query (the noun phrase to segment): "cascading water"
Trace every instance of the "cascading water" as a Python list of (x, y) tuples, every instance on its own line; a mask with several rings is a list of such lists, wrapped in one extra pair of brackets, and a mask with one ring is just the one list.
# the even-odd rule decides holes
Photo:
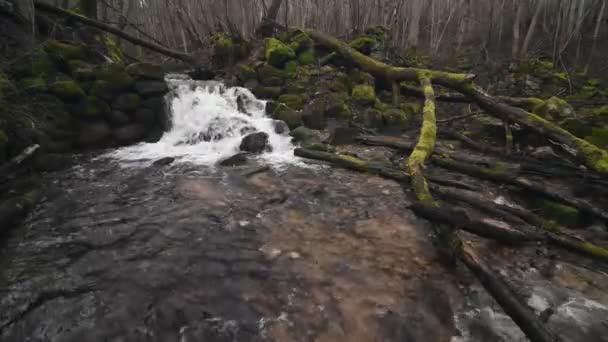
[(276, 133), (274, 120), (265, 115), (265, 101), (259, 100), (247, 89), (239, 87), (228, 88), (223, 83), (215, 81), (195, 81), (179, 75), (172, 75), (165, 79), (171, 90), (166, 99), (171, 115), (171, 127), (157, 143), (144, 143), (120, 149), (111, 153), (111, 156), (126, 162), (142, 162), (146, 163), (165, 157), (174, 157), (178, 161), (210, 166), (237, 153), (243, 137), (254, 132), (264, 132), (268, 134), (268, 149), (259, 156), (266, 162), (274, 166), (298, 163), (298, 159), (293, 154), (294, 147), (287, 132), (280, 134)]

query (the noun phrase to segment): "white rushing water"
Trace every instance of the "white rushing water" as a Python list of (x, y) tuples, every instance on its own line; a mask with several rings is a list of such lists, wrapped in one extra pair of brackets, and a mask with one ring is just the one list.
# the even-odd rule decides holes
[(166, 80), (171, 90), (167, 98), (170, 113), (171, 127), (157, 143), (144, 143), (119, 149), (111, 153), (111, 156), (125, 162), (147, 163), (165, 157), (175, 157), (176, 161), (211, 166), (224, 159), (233, 155), (239, 151), (239, 146), (243, 137), (254, 132), (264, 132), (268, 134), (270, 149), (258, 156), (270, 165), (281, 167), (288, 164), (298, 164), (298, 158), (293, 155), (294, 146), (288, 133), (276, 134), (272, 119), (265, 115), (265, 101), (259, 100), (247, 89), (239, 87), (227, 88), (219, 81), (196, 81), (177, 76), (168, 76)]

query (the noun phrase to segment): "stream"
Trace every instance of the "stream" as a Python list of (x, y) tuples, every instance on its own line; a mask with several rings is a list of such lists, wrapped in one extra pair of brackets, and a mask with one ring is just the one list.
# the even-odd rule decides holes
[[(228, 88), (217, 82), (196, 82), (174, 74), (167, 81), (173, 91), (169, 94), (172, 127), (158, 143), (136, 145), (99, 154), (75, 155), (72, 169), (44, 175), (47, 186), (44, 199), (21, 227), (8, 237), (0, 252), (0, 341), (141, 341), (178, 342), (221, 341), (445, 341), (460, 342), (528, 340), (465, 268), (444, 264), (432, 245), (431, 226), (407, 209), (414, 199), (409, 190), (390, 180), (328, 167), (295, 158), (289, 135), (276, 133), (272, 119), (265, 117), (265, 104), (244, 88)], [(511, 282), (525, 300), (564, 341), (608, 341), (608, 273), (541, 245), (515, 249), (471, 238), (490, 264)], [(216, 167), (217, 162), (236, 153), (243, 135), (258, 131), (268, 133), (270, 150), (238, 167)], [(390, 153), (382, 148), (358, 147), (357, 154), (372, 159), (388, 158)], [(170, 166), (152, 163), (168, 156), (176, 159)]]

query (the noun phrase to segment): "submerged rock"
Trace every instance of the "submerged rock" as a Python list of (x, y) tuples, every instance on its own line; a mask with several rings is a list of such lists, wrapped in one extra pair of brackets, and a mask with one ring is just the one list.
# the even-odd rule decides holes
[(249, 156), (249, 152), (240, 152), (219, 162), (218, 164), (222, 166), (239, 166), (244, 164), (247, 163), (247, 157)]
[(263, 132), (259, 132), (257, 133), (252, 133), (244, 137), (239, 147), (241, 151), (245, 151), (253, 153), (262, 153), (268, 144), (268, 139), (269, 137), (267, 133)]
[(175, 160), (175, 158), (173, 157), (167, 157), (154, 161), (152, 165), (155, 166), (166, 166), (172, 164)]
[(146, 133), (146, 129), (144, 125), (140, 124), (131, 124), (114, 130), (113, 135), (118, 142), (122, 144), (130, 144), (139, 141), (143, 138)]

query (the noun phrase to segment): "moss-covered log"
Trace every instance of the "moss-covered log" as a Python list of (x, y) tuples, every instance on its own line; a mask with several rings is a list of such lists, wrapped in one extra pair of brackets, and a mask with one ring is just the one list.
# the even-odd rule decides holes
[(451, 73), (426, 69), (394, 67), (358, 52), (336, 38), (314, 31), (309, 31), (309, 35), (319, 43), (339, 53), (343, 56), (351, 60), (363, 70), (392, 82), (397, 81), (413, 81), (417, 82), (423, 77), (427, 78), (434, 84), (441, 85), (457, 91), (474, 101), (491, 115), (508, 122), (517, 123), (561, 145), (564, 149), (569, 151), (589, 168), (608, 176), (608, 152), (584, 140), (577, 137), (553, 123), (523, 109), (509, 105), (497, 98), (489, 95), (473, 83), (475, 75)]
[(411, 176), (412, 186), (418, 199), (423, 205), (433, 207), (437, 206), (430, 193), (427, 182), (423, 174), (423, 170), (425, 163), (433, 153), (435, 145), (437, 132), (435, 111), (434, 92), (430, 79), (424, 76), (420, 81), (425, 93), (425, 101), (423, 109), (423, 121), (418, 142), (410, 156), (405, 167)]
[[(476, 165), (465, 161), (461, 161), (451, 158), (450, 154), (445, 151), (440, 151), (441, 156), (437, 154), (433, 156), (431, 160), (434, 164), (449, 170), (466, 174), (470, 176), (507, 184), (513, 185), (548, 199), (567, 205), (574, 207), (604, 220), (608, 220), (608, 212), (586, 201), (552, 190), (521, 176), (518, 171), (509, 168), (503, 167), (505, 164), (497, 161), (493, 167), (488, 167)], [(366, 144), (378, 146), (385, 146), (401, 150), (412, 150), (412, 144), (401, 139), (389, 137), (358, 136), (358, 141)], [(532, 168), (534, 164), (523, 164), (527, 167)], [(525, 168), (518, 164), (518, 170)], [(542, 167), (538, 165), (539, 172)]]
[(115, 35), (136, 45), (141, 46), (150, 50), (175, 59), (181, 60), (190, 64), (196, 65), (196, 60), (194, 56), (164, 47), (154, 43), (143, 40), (133, 36), (118, 28), (112, 26), (60, 8), (40, 1), (34, 1), (35, 9), (55, 15), (68, 18), (81, 23)]

